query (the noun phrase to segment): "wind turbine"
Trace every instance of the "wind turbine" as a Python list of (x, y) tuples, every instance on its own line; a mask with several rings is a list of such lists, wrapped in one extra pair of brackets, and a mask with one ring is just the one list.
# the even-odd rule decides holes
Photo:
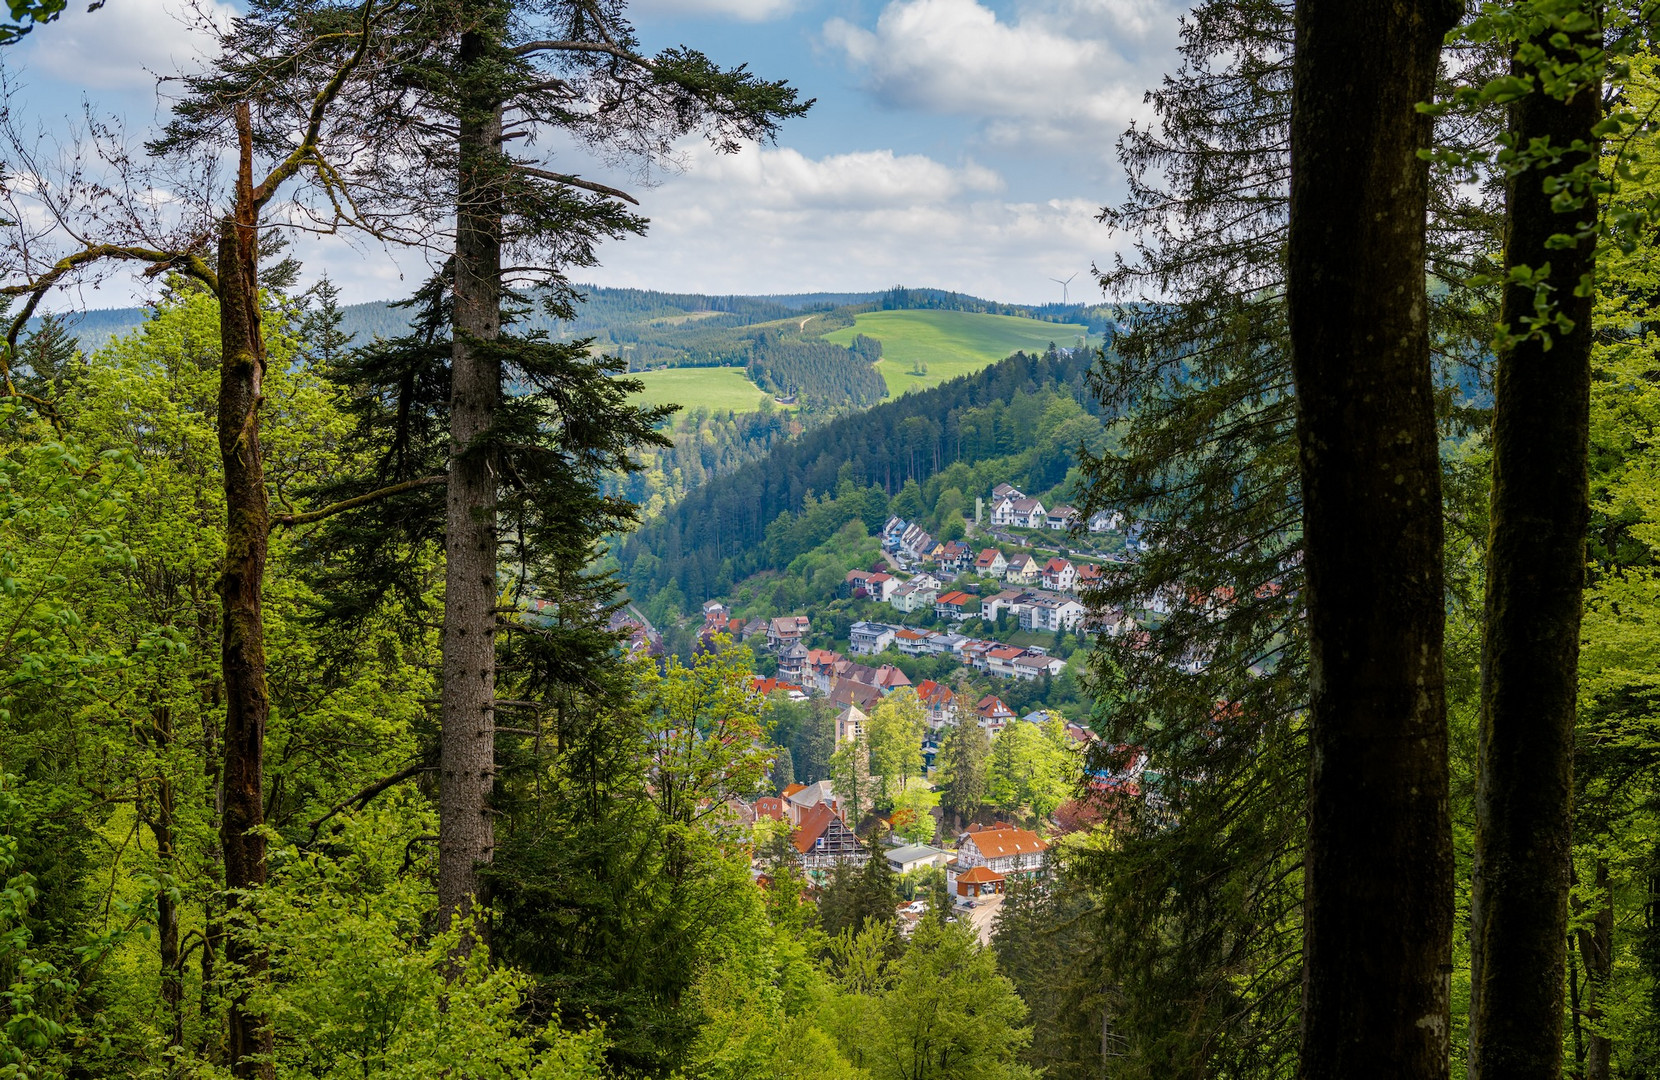
[(1062, 285), (1063, 289), (1063, 306), (1068, 305), (1069, 301), (1068, 287), (1071, 281), (1077, 276), (1076, 272), (1066, 279), (1050, 278), (1051, 281)]

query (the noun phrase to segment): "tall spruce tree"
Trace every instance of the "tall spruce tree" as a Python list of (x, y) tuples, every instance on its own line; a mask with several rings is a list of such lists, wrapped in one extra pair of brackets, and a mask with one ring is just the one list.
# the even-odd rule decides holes
[(554, 313), (570, 318), (564, 271), (594, 263), (596, 243), (644, 228), (624, 204), (636, 201), (615, 188), (544, 168), (542, 160), (510, 151), (511, 140), (559, 134), (645, 164), (666, 156), (677, 138), (701, 130), (720, 149), (735, 152), (744, 141), (770, 137), (782, 120), (807, 110), (785, 83), (760, 80), (743, 68), (723, 69), (696, 51), (678, 47), (644, 55), (620, 5), (562, 3), (536, 8), (495, 0), (485, 4), (435, 6), (431, 36), (439, 47), (408, 75), (427, 89), (422, 108), (441, 114), (454, 140), (427, 143), (426, 160), (454, 175), (448, 476), (443, 534), (446, 568), (440, 766), (440, 903), (445, 914), (461, 913), (479, 899), (479, 869), (492, 858), (497, 634), (503, 487), (515, 484), (507, 459), (511, 448), (534, 439), (535, 411), (504, 396), (504, 380), (516, 374), (542, 382), (537, 407), (555, 409), (566, 446), (549, 450), (542, 464), (553, 471), (558, 453), (576, 454), (564, 495), (578, 497), (562, 509), (570, 521), (585, 507), (602, 520), (627, 520), (630, 509), (585, 495), (597, 481), (597, 469), (618, 465), (618, 448), (637, 444), (660, 416), (635, 413), (638, 426), (608, 427), (624, 398), (609, 400), (592, 379), (574, 394), (586, 348), (502, 333), (510, 280), (543, 285)]

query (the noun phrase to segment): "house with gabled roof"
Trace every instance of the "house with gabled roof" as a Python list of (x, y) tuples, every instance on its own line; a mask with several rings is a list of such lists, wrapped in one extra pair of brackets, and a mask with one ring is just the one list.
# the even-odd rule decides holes
[(945, 543), (938, 551), (936, 557), (938, 563), (942, 569), (954, 572), (961, 572), (967, 569), (973, 561), (974, 554), (969, 545), (960, 540), (953, 540)]
[(1046, 522), (1047, 514), (1041, 500), (1023, 498), (1013, 500), (1012, 504), (1009, 524), (1018, 527), (1035, 528), (1043, 528)]
[(830, 780), (823, 780), (810, 784), (793, 784), (786, 788), (782, 796), (786, 804), (790, 822), (798, 825), (808, 812), (821, 805), (825, 806), (838, 815), (843, 811)]
[(1066, 592), (1071, 590), (1077, 578), (1076, 570), (1071, 562), (1064, 558), (1056, 557), (1051, 559), (1042, 567), (1041, 578), (1044, 587), (1058, 592)]
[(907, 688), (912, 685), (908, 676), (900, 669), (893, 665), (885, 664), (877, 669), (876, 684), (878, 688), (884, 695), (903, 688)]
[(964, 621), (978, 616), (981, 605), (980, 598), (964, 592), (954, 590), (938, 596), (935, 601), (935, 613), (938, 618), (957, 621)]
[(894, 592), (902, 584), (899, 579), (885, 572), (873, 572), (866, 578), (865, 587), (868, 597), (875, 602), (885, 603), (890, 600)]
[(1029, 654), (1015, 658), (1012, 664), (1014, 677), (1029, 681), (1034, 681), (1046, 674), (1052, 677), (1060, 674), (1066, 667), (1065, 662), (1055, 657), (1037, 654)]
[(915, 692), (926, 709), (927, 721), (931, 728), (939, 729), (955, 722), (958, 712), (956, 695), (949, 687), (931, 680), (924, 680), (916, 685)]
[(1119, 530), (1124, 525), (1124, 519), (1121, 512), (1115, 511), (1100, 510), (1091, 515), (1087, 522), (1088, 531), (1092, 533), (1102, 533)]
[(1002, 579), (1009, 563), (1000, 550), (995, 548), (984, 548), (974, 560), (974, 571), (978, 574)]
[(806, 615), (794, 615), (774, 618), (769, 622), (767, 630), (767, 645), (773, 649), (779, 649), (788, 644), (799, 641), (810, 631), (810, 618)]
[(978, 702), (975, 708), (976, 715), (981, 726), (994, 735), (1002, 730), (1015, 716), (1014, 712), (996, 695), (987, 695)]
[(992, 500), (1000, 500), (1006, 498), (1024, 498), (1024, 493), (1014, 486), (1005, 482), (997, 485), (992, 492)]
[(846, 663), (845, 659), (839, 652), (823, 649), (812, 649), (807, 651), (807, 658), (803, 678), (804, 684), (810, 683), (812, 687), (822, 693), (828, 693), (837, 673), (837, 665)]
[(1012, 584), (1035, 584), (1040, 579), (1042, 567), (1031, 554), (1019, 553), (1009, 561), (1003, 579)]
[(827, 696), (831, 706), (838, 708), (844, 708), (850, 705), (856, 705), (865, 710), (873, 708), (882, 697), (882, 693), (876, 686), (847, 679), (839, 679)]
[(866, 857), (863, 846), (846, 822), (826, 804), (821, 803), (806, 811), (797, 822), (791, 838), (794, 846), (808, 875), (816, 880), (821, 879), (841, 863), (862, 863)]
[(889, 602), (891, 606), (897, 610), (907, 613), (925, 609), (931, 606), (937, 597), (939, 587), (936, 580), (926, 575), (919, 575), (900, 586), (892, 595)]
[(1008, 880), (1041, 877), (1045, 872), (1048, 843), (1029, 830), (1005, 826), (972, 831), (960, 838), (955, 862), (947, 866), (948, 888), (960, 898), (1003, 893)]
[(993, 675), (1007, 678), (1015, 676), (1014, 662), (1018, 657), (1025, 655), (1027, 650), (1018, 646), (998, 645), (988, 652), (986, 670)]
[(976, 670), (986, 671), (987, 663), (986, 658), (990, 650), (997, 647), (998, 643), (979, 639), (974, 639), (965, 644), (961, 651), (963, 662)]

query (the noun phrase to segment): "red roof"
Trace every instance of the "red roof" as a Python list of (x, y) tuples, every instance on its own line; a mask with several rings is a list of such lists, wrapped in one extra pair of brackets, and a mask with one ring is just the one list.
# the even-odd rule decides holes
[(983, 865), (974, 867), (963, 873), (957, 875), (957, 881), (972, 884), (997, 882), (1006, 880), (1004, 876)]
[(952, 591), (938, 598), (937, 603), (952, 605), (960, 605), (969, 602), (972, 598), (970, 595), (960, 591)]
[(984, 717), (1000, 716), (1013, 717), (1013, 713), (998, 697), (988, 695), (979, 702), (976, 707), (978, 713)]
[(775, 677), (762, 678), (757, 677), (752, 680), (752, 690), (763, 695), (769, 695), (774, 692), (779, 691), (790, 692), (788, 691), (805, 692), (801, 686), (780, 680)]
[(980, 830), (972, 835), (972, 844), (987, 859), (1016, 854), (1027, 854), (1045, 851), (1049, 845), (1032, 831), (1015, 828)]
[(799, 783), (792, 783), (783, 790), (782, 797), (786, 799), (790, 796), (805, 789), (807, 785)]
[(793, 835), (793, 842), (798, 851), (804, 854), (812, 849), (815, 843), (824, 833), (835, 816), (828, 802), (820, 802), (803, 814), (802, 818)]
[(1044, 568), (1045, 572), (1053, 574), (1062, 572), (1071, 565), (1067, 560), (1057, 557), (1048, 561)]
[(919, 640), (926, 640), (927, 635), (908, 629), (901, 629), (896, 635), (898, 638), (910, 641)]
[(976, 566), (983, 565), (988, 566), (995, 562), (1000, 553), (997, 549), (989, 548), (981, 551), (976, 560)]
[(920, 699), (930, 704), (942, 705), (948, 703), (954, 699), (954, 693), (951, 689), (932, 680), (925, 680), (915, 686), (915, 692)]

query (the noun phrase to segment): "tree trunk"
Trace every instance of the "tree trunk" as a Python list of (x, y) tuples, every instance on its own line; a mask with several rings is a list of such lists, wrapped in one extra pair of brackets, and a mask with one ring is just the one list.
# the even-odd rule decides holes
[(1444, 616), (1440, 479), (1427, 333), (1424, 264), (1428, 167), (1417, 155), (1429, 143), (1432, 122), (1414, 109), (1431, 95), (1441, 39), (1457, 15), (1455, 4), (1422, 0), (1302, 0), (1296, 11), (1288, 273), (1290, 335), (1297, 402), (1311, 654), (1311, 765), (1307, 837), (1301, 1076), (1306, 1078), (1447, 1077), (1453, 881), (1442, 655)]
[[(222, 606), (221, 659), (226, 699), (222, 779), (224, 806), (220, 830), (229, 912), (243, 905), (247, 892), (264, 885), (266, 874), (262, 792), (263, 743), (269, 708), (263, 633), (262, 590), (269, 526), (259, 435), (259, 411), (265, 356), (257, 296), (257, 213), (251, 181), (252, 149), (248, 106), (240, 105), (236, 116), (241, 148), (234, 212), (222, 222), (218, 246), (222, 359), (218, 407), (218, 427), (227, 511), (225, 560), (219, 586)], [(262, 977), (268, 963), (263, 950), (245, 941), (247, 925), (225, 935), (225, 958), (242, 984), (232, 993), (229, 1014), (229, 1053), (235, 1076), (269, 1078), (275, 1074), (268, 1060), (273, 1044), (268, 1020), (247, 1009), (248, 986)]]
[(180, 954), (180, 923), (178, 906), (169, 887), (178, 878), (174, 835), (175, 813), (175, 796), (165, 757), (173, 742), (172, 712), (166, 705), (157, 705), (151, 708), (151, 728), (144, 741), (156, 752), (157, 776), (153, 811), (146, 814), (146, 822), (156, 843), (158, 871), (169, 880), (157, 894), (157, 926), (159, 969), (162, 1004), (168, 1016), (167, 1045), (175, 1050), (182, 1047), (183, 1019), (183, 972)]
[(500, 362), (477, 345), (497, 338), (500, 328), (501, 211), (499, 198), (501, 107), (488, 85), (487, 36), (476, 31), (463, 35), (461, 46), (462, 79), (487, 84), (472, 91), (460, 117), (459, 190), (455, 264), (450, 457), (446, 515), (446, 586), (444, 610), (439, 869), (440, 918), (444, 923), (484, 903), (478, 869), (492, 859), (493, 835), (490, 799), (495, 773), (494, 750), (495, 615), (497, 600), (496, 477), (488, 441), (501, 396)]
[[(1570, 333), (1551, 327), (1549, 344), (1537, 338), (1510, 342), (1498, 352), (1492, 438), (1493, 458), (1471, 923), (1472, 977), (1470, 1076), (1473, 1080), (1556, 1078), (1561, 1072), (1566, 923), (1572, 836), (1572, 763), (1588, 501), (1587, 453), (1593, 293), (1573, 294), (1594, 265), (1595, 236), (1564, 247), (1552, 247), (1551, 237), (1574, 232), (1597, 212), (1594, 204), (1558, 213), (1548, 186), (1586, 161), (1585, 152), (1567, 152), (1559, 161), (1525, 171), (1509, 181), (1505, 266), (1549, 267), (1553, 306), (1574, 323)], [(1537, 90), (1512, 105), (1511, 129), (1523, 147), (1540, 138), (1559, 149), (1578, 141), (1594, 149), (1593, 128), (1601, 117), (1600, 86), (1592, 84), (1564, 102)], [(1534, 311), (1535, 291), (1512, 283), (1504, 291), (1500, 323), (1514, 333)]]
[(1596, 865), (1595, 885), (1597, 892), (1594, 910), (1588, 926), (1583, 926), (1576, 931), (1577, 947), (1586, 969), (1586, 995), (1581, 1015), (1590, 1029), (1582, 1074), (1585, 1080), (1609, 1080), (1610, 1074), (1612, 1042), (1609, 1036), (1598, 1030), (1602, 1022), (1608, 982), (1612, 974), (1612, 948), (1613, 906), (1607, 858), (1599, 858)]

